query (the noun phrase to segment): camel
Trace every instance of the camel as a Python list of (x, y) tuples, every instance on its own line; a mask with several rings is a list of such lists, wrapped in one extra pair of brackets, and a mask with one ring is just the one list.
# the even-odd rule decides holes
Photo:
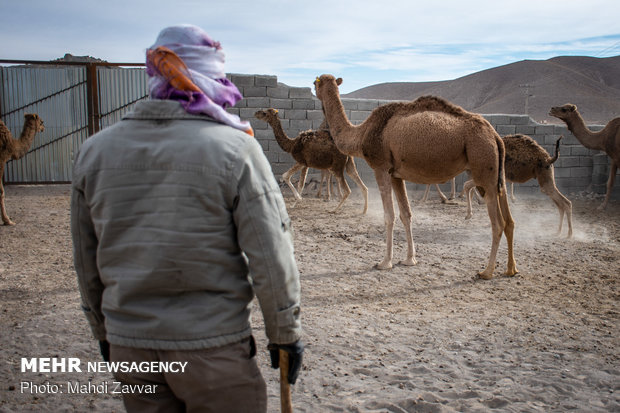
[(566, 123), (568, 128), (584, 147), (591, 149), (604, 151), (611, 159), (611, 164), (609, 177), (606, 186), (606, 194), (603, 202), (598, 209), (602, 210), (606, 208), (611, 194), (614, 183), (617, 170), (620, 165), (620, 117), (612, 119), (601, 131), (593, 132), (588, 129), (576, 106), (572, 104), (565, 104), (565, 105), (551, 108), (549, 115), (558, 118)]
[(19, 139), (13, 139), (12, 134), (1, 119), (0, 121), (0, 208), (2, 219), (4, 225), (16, 225), (10, 219), (6, 212), (5, 203), (5, 193), (3, 183), (4, 168), (8, 160), (16, 160), (22, 158), (28, 151), (32, 145), (36, 133), (44, 131), (44, 123), (37, 114), (24, 114), (25, 122)]
[[(441, 190), (438, 184), (434, 184), (442, 203), (446, 203), (449, 199), (454, 199), (456, 194), (456, 178), (452, 178), (451, 183), (451, 193), (449, 197), (446, 197)], [(431, 185), (429, 183), (426, 187), (425, 192), (423, 196), (420, 201), (422, 202), (426, 202), (428, 198), (430, 190)]]
[[(572, 203), (557, 188), (555, 184), (553, 163), (559, 158), (559, 147), (562, 136), (556, 141), (556, 152), (552, 158), (535, 140), (528, 136), (520, 134), (503, 136), (506, 151), (505, 160), (505, 175), (508, 182), (524, 183), (534, 178), (538, 180), (541, 192), (550, 197), (556, 205), (560, 214), (560, 219), (558, 235), (562, 233), (563, 218), (566, 213), (568, 228), (568, 238), (572, 238)], [(472, 216), (471, 195), (475, 185), (473, 181), (469, 180), (464, 185), (463, 191), (467, 194), (467, 220)]]
[(374, 172), (383, 203), (386, 232), (386, 255), (382, 262), (374, 266), (379, 269), (392, 269), (393, 247), (393, 231), (395, 218), (392, 191), (396, 194), (401, 220), (404, 225), (408, 244), (406, 260), (400, 263), (404, 265), (416, 265), (415, 248), (412, 236), (412, 215), (404, 180), (424, 184), (433, 184), (447, 181), (465, 170), (470, 170), (475, 183), (484, 194), (492, 227), (492, 245), (487, 267), (478, 274), (480, 278), (489, 279), (493, 277), (496, 256), (502, 233), (506, 235), (508, 250), (508, 262), (506, 275), (511, 276), (518, 273), (513, 253), (514, 224), (507, 200), (503, 167), (504, 159), (504, 144), (495, 130), (482, 116), (468, 112), (438, 97), (424, 96), (410, 102), (395, 102), (380, 106), (372, 111), (368, 118), (358, 126), (353, 125), (346, 116), (338, 88), (343, 79), (325, 74), (316, 78), (314, 84), (316, 95), (321, 102), (333, 138), (339, 150), (345, 154), (364, 158)]
[(272, 128), (276, 139), (280, 147), (286, 152), (291, 154), (297, 163), (290, 169), (283, 174), (283, 178), (292, 191), (295, 199), (301, 200), (301, 196), (291, 183), (291, 177), (297, 170), (302, 170), (299, 185), (300, 190), (303, 189), (308, 167), (323, 170), (328, 170), (336, 176), (339, 187), (343, 194), (339, 203), (333, 212), (338, 212), (350, 194), (351, 190), (344, 176), (345, 171), (359, 186), (363, 194), (365, 202), (362, 214), (366, 214), (368, 207), (368, 189), (359, 176), (353, 158), (341, 153), (337, 148), (330, 134), (328, 129), (311, 130), (302, 132), (294, 139), (290, 139), (284, 132), (276, 109), (271, 108), (265, 111), (260, 110), (255, 113), (255, 117), (268, 123)]

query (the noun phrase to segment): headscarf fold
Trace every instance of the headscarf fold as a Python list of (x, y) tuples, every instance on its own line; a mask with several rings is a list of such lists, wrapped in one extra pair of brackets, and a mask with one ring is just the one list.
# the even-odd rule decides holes
[(253, 136), (253, 131), (249, 123), (241, 120), (238, 116), (228, 113), (225, 108), (233, 106), (243, 97), (235, 85), (227, 79), (224, 70), (225, 57), (219, 42), (214, 42), (201, 28), (191, 25), (181, 25), (165, 28), (160, 32), (156, 41), (146, 52), (146, 72), (149, 77), (148, 83), (151, 99), (170, 99), (179, 101), (187, 113), (208, 115), (217, 121), (241, 130)]

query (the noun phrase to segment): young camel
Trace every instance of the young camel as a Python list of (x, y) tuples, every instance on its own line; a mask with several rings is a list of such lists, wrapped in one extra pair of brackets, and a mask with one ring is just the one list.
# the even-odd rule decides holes
[[(359, 186), (363, 194), (365, 202), (362, 214), (366, 214), (368, 207), (368, 189), (359, 176), (353, 158), (342, 153), (338, 150), (328, 130), (324, 129), (315, 131), (311, 130), (302, 132), (294, 139), (290, 139), (283, 131), (277, 110), (271, 108), (265, 111), (260, 110), (255, 113), (255, 117), (266, 122), (272, 127), (276, 139), (279, 145), (285, 152), (290, 153), (297, 162), (294, 166), (283, 174), (283, 178), (292, 191), (295, 198), (301, 201), (301, 197), (290, 181), (292, 175), (299, 170), (306, 173), (308, 167), (324, 170), (328, 170), (336, 176), (340, 188), (343, 193), (339, 204), (333, 212), (338, 212), (352, 191), (351, 190), (344, 176), (345, 171)], [(303, 172), (298, 186), (303, 189), (306, 177)]]
[(7, 161), (11, 159), (16, 160), (22, 158), (28, 151), (32, 145), (36, 133), (44, 131), (44, 123), (37, 114), (24, 114), (25, 122), (19, 139), (13, 139), (12, 134), (1, 119), (0, 121), (0, 209), (2, 220), (4, 225), (16, 225), (10, 219), (6, 212), (5, 203), (5, 193), (3, 185), (3, 179), (4, 169)]
[(620, 117), (612, 119), (601, 131), (593, 132), (588, 129), (576, 106), (572, 104), (568, 104), (558, 107), (552, 107), (548, 115), (556, 117), (565, 122), (568, 128), (584, 147), (591, 149), (604, 151), (612, 160), (609, 177), (607, 182), (605, 199), (598, 209), (602, 210), (606, 208), (612, 191), (617, 170), (620, 165)]
[[(555, 184), (553, 163), (559, 158), (559, 148), (561, 137), (556, 141), (556, 153), (552, 158), (535, 140), (528, 136), (518, 134), (503, 137), (506, 152), (505, 159), (505, 173), (507, 181), (521, 183), (526, 182), (534, 178), (538, 180), (541, 191), (552, 199), (560, 213), (558, 236), (562, 231), (563, 220), (566, 213), (568, 228), (568, 238), (572, 237), (572, 203), (557, 188)], [(466, 220), (472, 216), (471, 197), (475, 184), (470, 180), (464, 184), (464, 191), (467, 195), (467, 211)]]
[(437, 97), (422, 97), (407, 103), (397, 102), (377, 107), (361, 125), (355, 126), (347, 119), (338, 88), (343, 79), (323, 74), (314, 81), (316, 95), (321, 102), (333, 137), (338, 149), (347, 155), (363, 157), (374, 171), (383, 204), (386, 229), (386, 255), (376, 268), (387, 269), (392, 267), (393, 247), (393, 231), (395, 218), (392, 189), (396, 195), (400, 211), (400, 219), (404, 225), (408, 244), (407, 256), (404, 265), (416, 265), (411, 223), (412, 216), (404, 180), (425, 184), (445, 182), (465, 170), (470, 170), (476, 184), (484, 194), (492, 227), (492, 245), (487, 267), (478, 275), (485, 280), (493, 277), (496, 256), (502, 233), (506, 235), (508, 250), (508, 261), (506, 275), (512, 276), (518, 272), (513, 253), (514, 222), (510, 213), (504, 183), (504, 146), (500, 137), (485, 119)]

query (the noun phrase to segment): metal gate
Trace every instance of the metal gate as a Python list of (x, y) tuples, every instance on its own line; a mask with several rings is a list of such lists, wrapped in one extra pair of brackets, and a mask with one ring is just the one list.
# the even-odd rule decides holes
[(18, 64), (13, 66), (0, 66), (0, 116), (16, 140), (20, 136), (26, 113), (37, 113), (44, 121), (46, 131), (36, 134), (32, 147), (23, 158), (7, 162), (4, 177), (5, 183), (67, 183), (71, 181), (71, 173), (74, 154), (86, 138), (99, 130), (115, 123), (138, 101), (148, 96), (147, 79), (144, 69), (143, 64), (107, 63), (16, 61), (0, 60), (1, 64)]

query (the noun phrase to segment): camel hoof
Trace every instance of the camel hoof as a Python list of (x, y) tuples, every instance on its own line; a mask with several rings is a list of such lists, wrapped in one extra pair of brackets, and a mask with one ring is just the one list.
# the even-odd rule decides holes
[(381, 270), (387, 270), (392, 268), (393, 267), (391, 262), (385, 263), (381, 262), (383, 263), (381, 263), (374, 265), (374, 269)]
[(489, 280), (493, 278), (493, 273), (489, 273), (481, 272), (476, 275), (481, 279), (485, 280)]
[(473, 215), (472, 214), (468, 214), (467, 216), (466, 214), (465, 220), (467, 220), (471, 219)]
[(14, 222), (10, 220), (9, 221), (2, 223), (6, 226), (12, 226), (16, 225), (15, 222)]
[(519, 272), (516, 268), (512, 270), (508, 270), (503, 274), (506, 276), (510, 277), (514, 276), (519, 273)]
[(415, 258), (411, 258), (411, 259), (404, 260), (399, 262), (400, 265), (409, 266), (413, 266), (417, 265), (417, 260), (416, 262)]

